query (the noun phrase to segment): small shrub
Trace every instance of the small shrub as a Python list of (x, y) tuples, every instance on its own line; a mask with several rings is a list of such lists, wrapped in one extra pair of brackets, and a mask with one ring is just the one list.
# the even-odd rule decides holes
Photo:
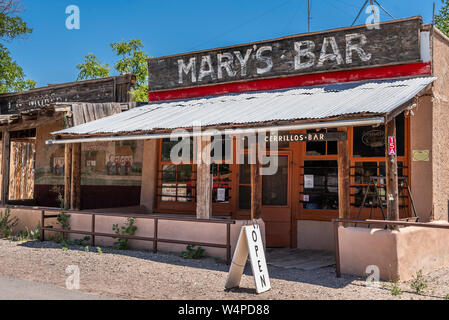
[[(118, 235), (134, 235), (138, 227), (134, 225), (136, 220), (136, 219), (132, 218), (128, 218), (127, 221), (124, 226), (119, 227), (118, 224), (114, 224), (112, 228), (114, 232)], [(119, 249), (124, 250), (128, 249), (128, 239), (124, 238), (114, 238), (118, 240), (113, 244), (117, 246), (118, 246)]]
[(66, 209), (68, 208), (64, 208), (64, 204), (63, 187), (61, 186), (54, 185), (50, 190), (52, 192), (56, 194), (56, 200), (58, 203), (61, 209)]
[(96, 247), (97, 251), (98, 254), (102, 254), (103, 253), (101, 248), (100, 247)]
[(419, 270), (415, 276), (413, 278), (410, 283), (410, 285), (411, 289), (415, 291), (418, 295), (419, 294), (423, 293), (426, 288), (428, 287), (428, 283), (427, 279), (423, 276), (422, 271), (423, 270)]
[[(70, 230), (70, 225), (69, 221), (70, 215), (63, 212), (62, 212), (57, 215), (57, 222), (62, 226), (60, 227), (64, 230)], [(67, 235), (63, 233), (58, 236), (56, 241), (59, 242), (63, 241), (61, 240), (66, 240), (67, 236)]]
[(390, 291), (393, 296), (398, 296), (402, 294), (403, 293), (401, 289), (399, 287), (399, 277), (398, 279), (390, 281)]
[(35, 229), (29, 231), (29, 236), (30, 240), (39, 240), (40, 238), (41, 226), (39, 221)]
[(90, 239), (90, 236), (85, 236), (85, 237), (80, 239), (76, 239), (72, 241), (74, 245), (85, 246), (89, 243)]
[(444, 300), (449, 300), (449, 294), (446, 294), (444, 298)]
[(187, 245), (186, 250), (188, 251), (183, 251), (180, 256), (186, 259), (200, 259), (204, 257), (205, 257), (205, 250), (201, 247), (197, 247), (196, 249), (194, 245)]
[(6, 207), (4, 213), (2, 212), (4, 211), (0, 211), (0, 236), (1, 238), (5, 238), (10, 237), (12, 233), (12, 229), (19, 223), (19, 219), (16, 217), (11, 217), (10, 211), (10, 207)]
[(84, 250), (85, 252), (89, 252), (89, 246), (85, 246)]

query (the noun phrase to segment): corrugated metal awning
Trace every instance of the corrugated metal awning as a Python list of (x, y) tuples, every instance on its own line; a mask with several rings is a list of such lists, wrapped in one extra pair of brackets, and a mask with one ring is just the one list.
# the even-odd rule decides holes
[(181, 128), (191, 128), (199, 123), (202, 127), (225, 126), (250, 126), (277, 123), (287, 123), (299, 120), (313, 119), (320, 121), (341, 116), (356, 116), (365, 117), (382, 116), (388, 114), (412, 99), (436, 79), (432, 77), (347, 83), (262, 92), (256, 92), (164, 102), (155, 102), (118, 114), (52, 133), (61, 137), (68, 136), (116, 135), (145, 134), (153, 133)]

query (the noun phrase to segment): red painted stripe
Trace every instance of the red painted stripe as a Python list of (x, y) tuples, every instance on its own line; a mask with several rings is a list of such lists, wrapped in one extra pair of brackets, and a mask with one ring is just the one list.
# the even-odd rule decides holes
[(429, 61), (428, 63), (419, 63), (382, 67), (377, 67), (357, 70), (329, 72), (316, 74), (302, 75), (271, 79), (255, 80), (244, 82), (221, 84), (206, 86), (154, 92), (149, 92), (149, 101), (158, 101), (173, 100), (224, 94), (242, 92), (282, 89), (287, 88), (328, 84), (343, 82), (359, 81), (373, 79), (380, 79), (401, 77), (423, 75), (427, 75), (431, 74), (431, 65)]

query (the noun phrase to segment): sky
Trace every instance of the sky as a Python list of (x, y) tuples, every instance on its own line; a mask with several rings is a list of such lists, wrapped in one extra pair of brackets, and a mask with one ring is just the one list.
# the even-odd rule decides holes
[[(78, 73), (76, 65), (83, 62), (85, 54), (93, 53), (103, 62), (112, 66), (117, 59), (111, 51), (110, 43), (137, 38), (142, 40), (148, 55), (155, 57), (269, 39), (307, 32), (307, 0), (165, 0), (161, 1), (145, 0), (21, 0), (25, 10), (20, 15), (33, 30), (32, 34), (23, 39), (17, 39), (3, 44), (11, 51), (13, 57), (24, 70), (28, 78), (35, 80), (39, 86), (76, 80)], [(350, 26), (366, 0), (311, 0), (312, 5), (311, 22), (311, 32)], [(380, 4), (396, 18), (403, 18), (421, 15), (425, 24), (432, 22), (433, 0), (378, 0)], [(80, 13), (80, 30), (70, 30), (66, 29), (66, 8), (71, 5), (79, 6)], [(356, 24), (364, 24), (368, 15), (363, 12)], [(441, 5), (441, 0), (435, 0), (437, 13)], [(381, 21), (389, 20), (388, 16), (382, 12)]]

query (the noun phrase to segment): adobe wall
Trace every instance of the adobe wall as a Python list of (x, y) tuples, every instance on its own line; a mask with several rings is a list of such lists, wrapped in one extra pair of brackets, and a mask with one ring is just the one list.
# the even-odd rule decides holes
[[(432, 160), (433, 156), (432, 147), (432, 137), (433, 133), (432, 124), (432, 98), (429, 96), (422, 96), (417, 103), (417, 107), (413, 111), (415, 116), (410, 116), (410, 136), (411, 168), (409, 176), (409, 181), (411, 188), (417, 213), (421, 221), (426, 222), (430, 221), (432, 216), (433, 187), (432, 180), (433, 182)], [(418, 152), (429, 152), (429, 159), (419, 158), (413, 159), (413, 151)]]
[(449, 107), (449, 39), (437, 30), (435, 30), (433, 40), (433, 63), (434, 75), (437, 79), (434, 84), (433, 91), (433, 111), (432, 116), (433, 120), (432, 149), (433, 154), (432, 159), (433, 183), (433, 219), (438, 220), (448, 220), (449, 181)]
[[(340, 260), (342, 274), (352, 274), (367, 277), (366, 268), (371, 265), (379, 267), (381, 280), (394, 280), (398, 278), (402, 281), (409, 281), (420, 269), (425, 274), (437, 269), (449, 266), (449, 230), (417, 227), (406, 227), (393, 231), (382, 229), (355, 228), (351, 227), (345, 228), (339, 227), (339, 236)], [(434, 224), (448, 223), (445, 221), (435, 221)]]
[(332, 222), (325, 221), (297, 220), (297, 248), (307, 250), (316, 250), (335, 251), (333, 224)]
[[(224, 244), (226, 243), (226, 225), (222, 224), (191, 221), (159, 220), (158, 229), (158, 238), (177, 240), (184, 240)], [(33, 230), (40, 222), (41, 216), (41, 212), (40, 208), (11, 207), (11, 215), (19, 218), (19, 224), (13, 231), (18, 232), (27, 229)], [(96, 215), (96, 232), (107, 233), (114, 233), (112, 229), (113, 224), (124, 225), (126, 221), (126, 217), (119, 217), (100, 215)], [(83, 214), (70, 213), (70, 226), (72, 230), (91, 231), (91, 215)], [(135, 235), (140, 236), (152, 237), (154, 234), (154, 220), (141, 218), (136, 220), (136, 225), (138, 228)], [(233, 254), (236, 246), (241, 227), (252, 222), (244, 220), (238, 220), (235, 224), (231, 225), (231, 253)], [(186, 250), (186, 245), (182, 244), (173, 244), (160, 242), (157, 249), (162, 252), (172, 252), (179, 253)], [(129, 240), (130, 248), (149, 250), (153, 250), (153, 243), (149, 241)], [(226, 249), (203, 247), (208, 256), (226, 259)], [(115, 239), (107, 237), (96, 237), (96, 245), (101, 246), (114, 246)], [(45, 226), (60, 227), (57, 223), (55, 218), (45, 220)], [(262, 219), (258, 220), (260, 226), (263, 242), (265, 245), (265, 226)], [(45, 231), (45, 240), (52, 240), (55, 234), (55, 232)], [(70, 234), (68, 238), (73, 239), (85, 238), (81, 235)], [(53, 211), (45, 214), (56, 214)], [(4, 210), (4, 207), (0, 207), (0, 210)]]
[(158, 140), (153, 139), (151, 140), (145, 140), (143, 147), (143, 157), (142, 180), (140, 200), (140, 204), (146, 208), (149, 213), (152, 213), (154, 209), (157, 191), (157, 187), (158, 159)]

